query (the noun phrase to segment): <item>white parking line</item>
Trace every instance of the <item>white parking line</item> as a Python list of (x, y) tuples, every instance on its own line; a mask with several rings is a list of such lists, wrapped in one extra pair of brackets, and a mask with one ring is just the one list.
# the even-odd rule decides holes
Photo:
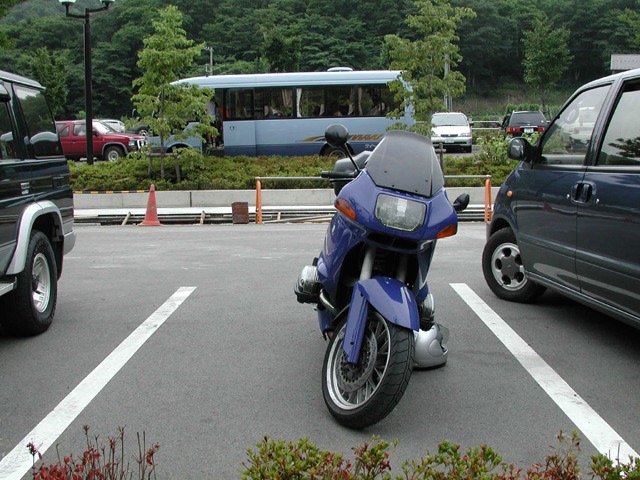
[(469, 287), (465, 284), (450, 284), (458, 294), (517, 359), (534, 379), (569, 418), (582, 432), (598, 451), (614, 459), (619, 458), (621, 462), (628, 463), (629, 456), (638, 457), (637, 453), (606, 423), (603, 418), (585, 402), (550, 366)]
[(41, 453), (45, 452), (58, 438), (71, 423), (138, 350), (182, 303), (186, 300), (196, 287), (181, 287), (133, 332), (107, 357), (71, 392), (30, 432), (0, 462), (0, 478), (4, 480), (19, 480), (28, 472), (32, 465), (32, 458), (27, 448), (28, 442), (33, 442)]

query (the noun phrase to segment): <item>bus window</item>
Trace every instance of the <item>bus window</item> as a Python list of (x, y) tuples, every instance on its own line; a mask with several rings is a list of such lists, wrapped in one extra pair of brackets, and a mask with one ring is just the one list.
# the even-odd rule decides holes
[(259, 105), (263, 105), (264, 118), (289, 118), (294, 116), (293, 102), (294, 96), (294, 90), (291, 88), (272, 88), (268, 89), (255, 90), (264, 98), (260, 103), (257, 96), (256, 101), (256, 109)]
[(355, 102), (354, 87), (328, 87), (326, 90), (325, 104), (327, 109), (326, 112), (326, 116), (353, 116), (355, 113)]
[(310, 118), (314, 118), (324, 116), (326, 116), (325, 105), (325, 89), (321, 87), (304, 87), (297, 89), (298, 107), (297, 109), (299, 117)]
[(226, 105), (228, 112), (228, 119), (234, 120), (253, 119), (253, 90), (243, 89), (236, 90), (234, 89), (227, 90), (227, 100)]
[(384, 86), (364, 86), (359, 89), (360, 109), (361, 110), (360, 115), (367, 116), (385, 116), (393, 108), (392, 105), (391, 93), (386, 85)]

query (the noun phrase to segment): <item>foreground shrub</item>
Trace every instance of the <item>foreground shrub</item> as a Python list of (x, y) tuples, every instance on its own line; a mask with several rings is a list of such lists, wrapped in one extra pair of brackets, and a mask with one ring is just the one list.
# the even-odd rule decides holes
[[(582, 479), (578, 461), (580, 442), (577, 432), (568, 438), (561, 432), (557, 437), (558, 445), (543, 463), (533, 465), (525, 471), (503, 462), (502, 458), (496, 451), (485, 445), (462, 452), (460, 446), (447, 441), (442, 442), (434, 454), (429, 453), (421, 460), (404, 461), (400, 467), (403, 474), (392, 476), (389, 449), (391, 444), (375, 437), (370, 441), (353, 449), (354, 458), (351, 462), (338, 454), (320, 450), (305, 438), (296, 443), (264, 437), (262, 441), (256, 444), (257, 451), (247, 449), (248, 461), (244, 463), (243, 478), (255, 480), (309, 479), (382, 480), (416, 480), (420, 479), (443, 480), (576, 480)], [(605, 480), (640, 480), (640, 459), (631, 458), (628, 464), (613, 461), (603, 454), (591, 456), (590, 477)]]
[[(79, 459), (71, 455), (61, 457), (58, 450), (58, 463), (36, 467), (36, 460), (42, 460), (43, 456), (32, 442), (26, 445), (35, 461), (32, 470), (32, 479), (37, 480), (90, 480), (97, 479), (112, 480), (133, 479), (134, 472), (130, 467), (130, 461), (126, 458), (124, 436), (124, 427), (120, 427), (118, 436), (109, 438), (106, 446), (97, 436), (90, 438), (88, 425), (83, 426), (86, 440), (86, 448)], [(156, 478), (155, 465), (155, 455), (159, 448), (159, 444), (155, 444), (148, 449), (145, 444), (145, 435), (137, 433), (137, 456), (130, 456), (137, 464), (136, 471), (140, 480)]]
[[(305, 438), (292, 443), (266, 437), (256, 444), (257, 450), (247, 449), (247, 461), (243, 462), (241, 473), (243, 480), (300, 480), (304, 479), (331, 480), (576, 480), (582, 479), (578, 459), (580, 452), (580, 439), (575, 431), (569, 438), (561, 432), (557, 437), (558, 444), (543, 462), (533, 465), (525, 471), (503, 461), (502, 457), (494, 450), (486, 445), (462, 451), (460, 446), (448, 441), (441, 442), (436, 453), (427, 453), (421, 460), (406, 460), (399, 467), (401, 474), (392, 476), (389, 449), (398, 445), (397, 440), (392, 443), (373, 437), (370, 441), (353, 448), (354, 458), (350, 461), (339, 454), (322, 450)], [(27, 447), (35, 460), (32, 475), (33, 480), (82, 480), (97, 479), (116, 480), (136, 478), (141, 479), (156, 479), (155, 455), (159, 448), (158, 443), (147, 449), (144, 435), (137, 434), (137, 453), (130, 456), (138, 466), (131, 469), (125, 451), (124, 428), (120, 427), (118, 437), (109, 438), (107, 447), (97, 437), (89, 437), (89, 426), (84, 426), (86, 448), (80, 459), (70, 455), (61, 458), (58, 451), (58, 462), (48, 466), (44, 464), (37, 468), (35, 463), (43, 457), (32, 442)], [(601, 453), (591, 457), (589, 478), (604, 480), (640, 480), (640, 458), (629, 458), (628, 464), (613, 460)], [(217, 478), (214, 465), (209, 478)], [(190, 478), (190, 472), (182, 472), (182, 478)]]

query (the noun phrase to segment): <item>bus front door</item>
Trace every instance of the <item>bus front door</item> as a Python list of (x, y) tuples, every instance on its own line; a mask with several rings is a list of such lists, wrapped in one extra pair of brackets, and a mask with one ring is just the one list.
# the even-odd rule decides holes
[(223, 121), (224, 147), (224, 154), (230, 156), (245, 155), (252, 156), (256, 156), (257, 152), (256, 147), (255, 121), (251, 120), (236, 121), (230, 120)]

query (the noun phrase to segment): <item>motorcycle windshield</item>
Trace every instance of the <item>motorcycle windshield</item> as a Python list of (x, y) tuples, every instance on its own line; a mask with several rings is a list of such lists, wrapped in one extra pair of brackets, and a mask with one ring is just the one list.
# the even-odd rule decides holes
[(389, 131), (372, 152), (367, 161), (366, 170), (373, 181), (377, 186), (401, 191), (428, 197), (432, 196), (444, 186), (444, 177), (430, 138), (407, 131)]

